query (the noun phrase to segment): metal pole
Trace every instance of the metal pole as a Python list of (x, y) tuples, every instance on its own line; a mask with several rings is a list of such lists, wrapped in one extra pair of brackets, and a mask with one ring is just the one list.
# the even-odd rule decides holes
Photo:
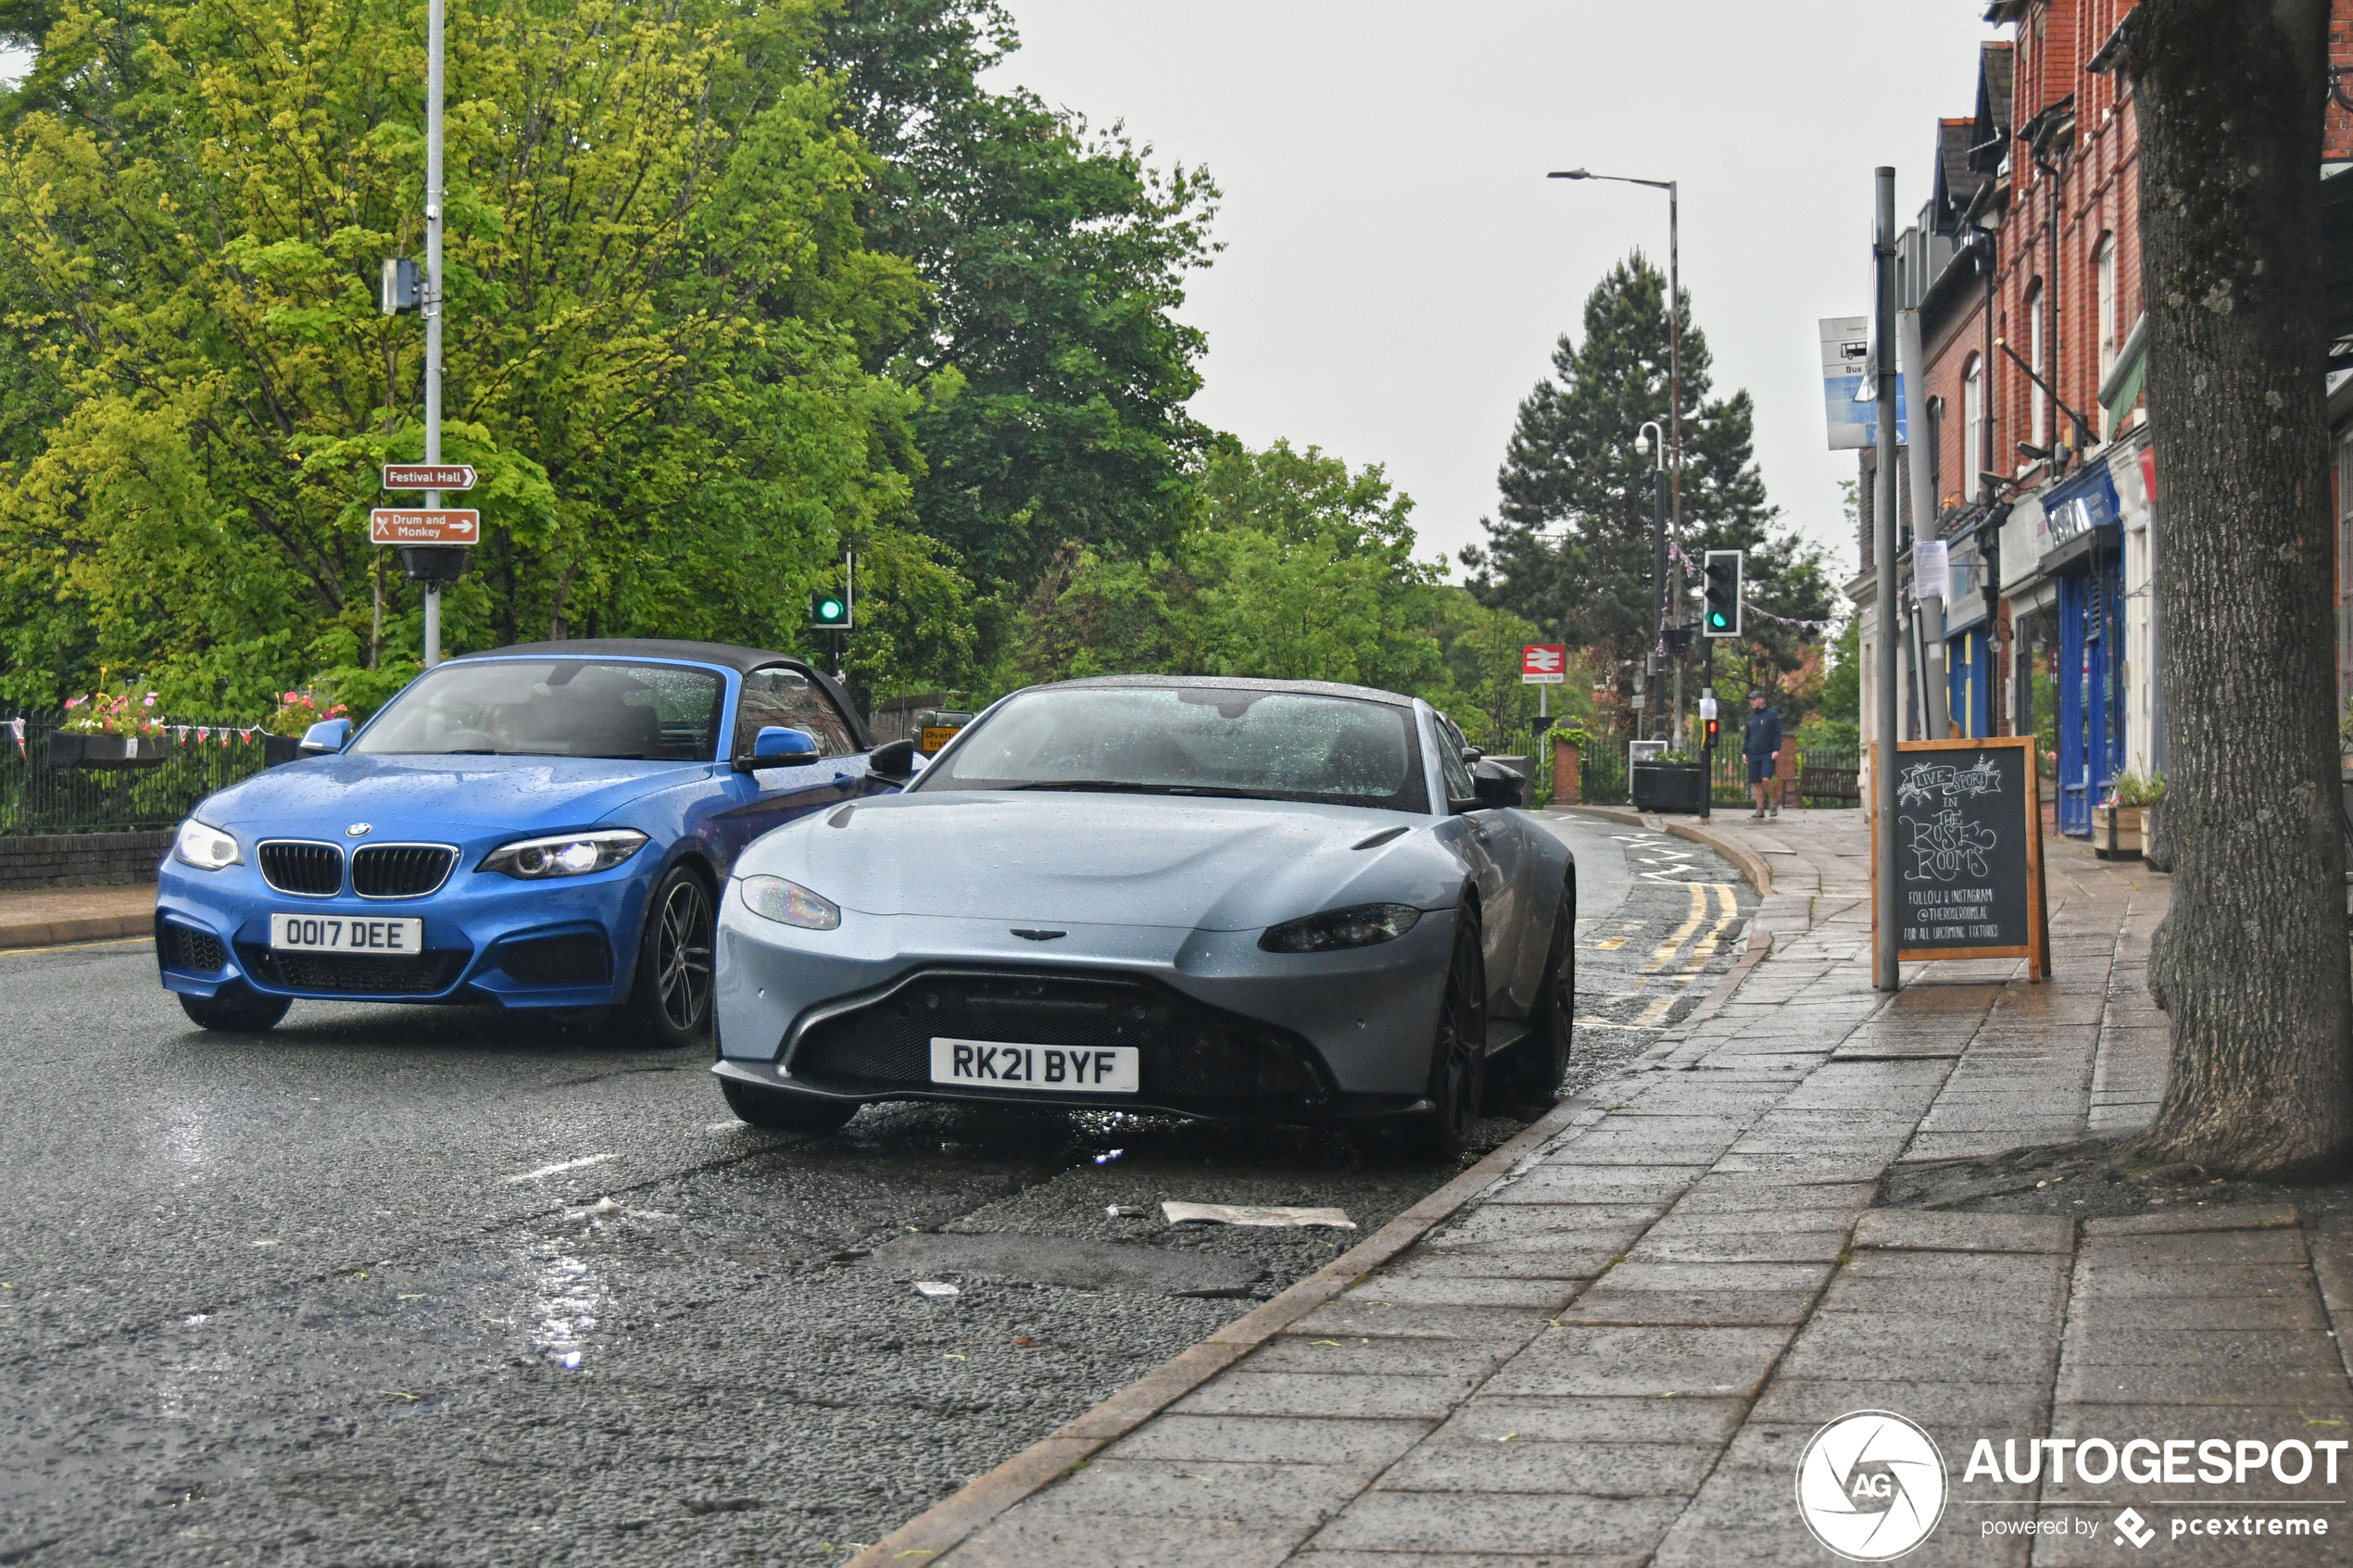
[[(1656, 620), (1651, 663), (1655, 673), (1664, 674), (1665, 635), (1668, 608), (1668, 583), (1667, 525), (1669, 478), (1662, 470), (1656, 475), (1655, 483), (1654, 535), (1654, 575)], [(1666, 723), (1661, 721), (1660, 739), (1669, 738)]]
[[(1919, 574), (1915, 571), (1915, 592), (1920, 602), (1923, 662), (1920, 667), (1925, 739), (1945, 739), (1949, 726), (1949, 684), (1946, 665), (1946, 604), (1944, 596), (1919, 596)], [(1910, 448), (1906, 458), (1916, 554), (1919, 542), (1939, 537), (1935, 477), (1923, 458), (1924, 448)], [(1898, 311), (1897, 340), (1901, 367), (1926, 428), (1925, 373), (1923, 342), (1918, 308), (1914, 306)]]
[(1895, 266), (1894, 169), (1883, 166), (1875, 170), (1877, 225), (1874, 240), (1876, 280), (1874, 338), (1879, 346), (1877, 456), (1875, 481), (1875, 552), (1877, 571), (1876, 733), (1879, 753), (1871, 773), (1877, 844), (1874, 910), (1874, 983), (1877, 989), (1891, 992), (1898, 988), (1896, 897), (1899, 886), (1894, 777), (1896, 765), (1896, 640), (1900, 633), (1897, 610), (1896, 530), (1897, 488), (1895, 475), (1897, 370), (1894, 350)]
[(1670, 334), (1670, 404), (1669, 442), (1671, 454), (1672, 521), (1676, 541), (1680, 542), (1680, 276), (1679, 255), (1679, 201), (1677, 182), (1668, 181), (1670, 236), (1670, 266), (1668, 312)]
[[(443, 126), (445, 0), (429, 0), (425, 220), (426, 275), (424, 368), (424, 463), (436, 466), (441, 460), (441, 376), (443, 310), (442, 242), (443, 178)], [(429, 669), (440, 663), (441, 583), (437, 579), (427, 582), (424, 596), (424, 665)], [(423, 501), (428, 510), (441, 508), (441, 491), (427, 491)]]
[[(1708, 727), (1709, 720), (1703, 710), (1701, 729), (1703, 756), (1703, 786), (1699, 816), (1705, 822), (1712, 817), (1712, 797), (1714, 783), (1715, 738)], [(1705, 672), (1702, 693), (1704, 702), (1714, 702), (1713, 675), (1715, 638), (1705, 638)]]

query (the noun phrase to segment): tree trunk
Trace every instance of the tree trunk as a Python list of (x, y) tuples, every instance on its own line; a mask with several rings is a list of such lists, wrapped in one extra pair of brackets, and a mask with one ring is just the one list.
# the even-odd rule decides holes
[(2150, 321), (2149, 412), (2162, 474), (2157, 579), (2169, 721), (2168, 824), (2178, 850), (2158, 978), (2172, 1027), (2171, 1080), (2145, 1151), (2244, 1176), (2305, 1180), (2335, 1171), (2353, 1148), (2353, 990), (2349, 983), (2334, 724), (2334, 649), (2319, 194), (2330, 6), (2326, 0), (2146, 0), (2132, 16), (2126, 43), (2139, 119), (2144, 287)]

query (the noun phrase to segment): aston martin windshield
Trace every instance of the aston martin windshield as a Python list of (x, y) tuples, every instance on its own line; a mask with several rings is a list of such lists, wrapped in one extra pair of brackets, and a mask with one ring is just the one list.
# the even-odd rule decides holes
[(1016, 696), (923, 773), (917, 790), (1063, 790), (1277, 798), (1414, 810), (1428, 809), (1409, 708), (1306, 692), (1189, 687), (1063, 687)]
[(713, 759), (724, 694), (723, 677), (711, 670), (650, 663), (560, 659), (467, 661), (447, 663), (407, 688), (389, 709), (364, 731), (351, 749), (361, 754), (499, 755), (708, 761)]

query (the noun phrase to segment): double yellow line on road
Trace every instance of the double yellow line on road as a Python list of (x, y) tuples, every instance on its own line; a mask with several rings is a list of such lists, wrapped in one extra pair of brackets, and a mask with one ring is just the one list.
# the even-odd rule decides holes
[[(1688, 918), (1658, 948), (1634, 980), (1637, 990), (1653, 975), (1667, 971), (1686, 943), (1691, 943), (1707, 919), (1711, 890), (1720, 913), (1704, 935), (1693, 943), (1681, 972), (1669, 977), (1672, 987), (1687, 987), (1716, 954), (1724, 932), (1738, 919), (1738, 906), (1730, 884), (1690, 884), (1691, 905)], [(1634, 1027), (1660, 1027), (1677, 997), (1676, 989), (1654, 1000), (1634, 1023)]]

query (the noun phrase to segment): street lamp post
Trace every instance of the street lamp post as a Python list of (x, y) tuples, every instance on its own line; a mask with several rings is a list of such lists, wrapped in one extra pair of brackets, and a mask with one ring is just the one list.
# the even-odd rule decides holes
[[(1638, 455), (1657, 457), (1655, 468), (1653, 543), (1655, 601), (1654, 645), (1648, 658), (1648, 671), (1655, 679), (1664, 673), (1669, 595), (1669, 572), (1667, 536), (1669, 479), (1666, 445), (1658, 421), (1645, 421), (1639, 429), (1636, 448)], [(1680, 722), (1680, 708), (1675, 717)]]
[(1679, 542), (1680, 526), (1680, 288), (1679, 267), (1679, 197), (1677, 182), (1597, 174), (1581, 168), (1550, 173), (1547, 178), (1578, 181), (1595, 180), (1635, 184), (1666, 192), (1668, 202), (1669, 233), (1669, 293), (1667, 309), (1670, 342), (1670, 398), (1668, 440), (1672, 457), (1670, 481), (1672, 521)]
[[(1672, 455), (1667, 473), (1672, 536), (1680, 545), (1680, 458), (1679, 191), (1677, 182), (1593, 173), (1583, 168), (1550, 172), (1547, 178), (1578, 181), (1594, 180), (1634, 184), (1665, 192), (1668, 202), (1669, 237), (1669, 283), (1667, 312), (1670, 344), (1669, 416), (1667, 446)], [(1673, 584), (1666, 590), (1666, 605), (1680, 619), (1680, 567), (1662, 573), (1662, 584)], [(1680, 703), (1680, 663), (1675, 667), (1674, 726), (1679, 729), (1681, 718)], [(1667, 623), (1662, 614), (1662, 629)]]

